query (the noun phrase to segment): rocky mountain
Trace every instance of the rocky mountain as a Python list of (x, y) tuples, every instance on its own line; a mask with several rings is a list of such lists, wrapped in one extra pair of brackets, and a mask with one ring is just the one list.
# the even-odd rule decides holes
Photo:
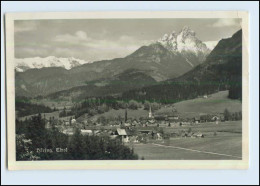
[(166, 34), (160, 39), (157, 42), (161, 43), (163, 46), (174, 53), (178, 53), (182, 54), (182, 55), (191, 66), (195, 66), (202, 63), (210, 52), (211, 50), (207, 47), (208, 46), (196, 37), (196, 33), (191, 29), (186, 26), (178, 33), (177, 34), (174, 30), (170, 35)]
[(192, 99), (202, 95), (209, 94), (217, 92), (221, 90), (229, 90), (229, 97), (236, 99), (242, 99), (242, 30), (239, 30), (230, 38), (220, 40), (217, 45), (213, 50), (207, 57), (205, 62), (197, 66), (188, 72), (176, 78), (161, 82), (161, 84), (157, 85), (149, 86), (139, 89), (123, 93), (123, 98), (126, 99), (153, 100), (161, 101), (167, 103), (172, 102), (176, 102), (187, 99)]
[(48, 56), (50, 57), (40, 58), (42, 57), (24, 58), (16, 58), (15, 61), (15, 65), (16, 71), (21, 72), (23, 72), (29, 69), (38, 68), (36, 69), (51, 67), (62, 67), (68, 70), (74, 67), (79, 66), (86, 63), (90, 63), (88, 61), (80, 60), (82, 59), (77, 59), (73, 57), (67, 58), (60, 58), (53, 56)]

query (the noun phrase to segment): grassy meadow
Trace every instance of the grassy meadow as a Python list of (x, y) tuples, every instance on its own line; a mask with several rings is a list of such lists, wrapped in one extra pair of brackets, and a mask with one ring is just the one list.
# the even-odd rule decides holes
[[(184, 127), (175, 127), (163, 128), (165, 132), (177, 132), (180, 130), (186, 130), (191, 127), (192, 132), (201, 132), (206, 136), (203, 138), (189, 138), (191, 137), (183, 138), (182, 137), (176, 138), (172, 138), (165, 140), (150, 141), (146, 144), (131, 144), (135, 151), (140, 157), (144, 157), (145, 160), (199, 160), (228, 160), (232, 159), (237, 160), (241, 159), (242, 155), (242, 121), (227, 121), (217, 125), (212, 123), (207, 123), (196, 125)], [(215, 131), (217, 133), (214, 135)]]
[[(225, 109), (227, 109), (231, 112), (237, 112), (242, 111), (242, 105), (241, 101), (237, 100), (233, 100), (228, 98), (228, 91), (221, 91), (219, 92), (214, 94), (208, 95), (208, 98), (199, 98), (188, 100), (183, 101), (176, 103), (173, 105), (181, 117), (186, 118), (191, 118), (197, 116), (201, 114), (206, 114), (223, 113)], [(157, 111), (156, 112), (157, 114), (162, 113), (171, 113), (173, 109), (172, 105), (167, 107), (163, 107)]]

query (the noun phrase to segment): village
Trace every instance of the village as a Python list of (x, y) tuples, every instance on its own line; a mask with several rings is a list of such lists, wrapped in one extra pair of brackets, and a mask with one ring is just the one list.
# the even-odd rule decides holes
[[(124, 143), (146, 143), (150, 141), (159, 140), (163, 140), (173, 138), (204, 138), (206, 135), (199, 131), (192, 131), (192, 127), (199, 124), (205, 123), (218, 124), (225, 121), (223, 114), (209, 115), (203, 115), (196, 117), (188, 119), (181, 118), (177, 112), (173, 111), (171, 115), (154, 115), (150, 106), (149, 111), (146, 116), (138, 119), (127, 118), (127, 108), (125, 111), (125, 115), (123, 121), (119, 121), (115, 120), (105, 125), (99, 122), (81, 118), (75, 119), (74, 116), (57, 118), (57, 122), (54, 123), (55, 127), (59, 129), (59, 131), (65, 134), (70, 136), (75, 133), (75, 129), (79, 129), (82, 135), (93, 136), (108, 136), (113, 139), (116, 138), (120, 139)], [(47, 121), (45, 126), (47, 129), (52, 127), (51, 121)]]

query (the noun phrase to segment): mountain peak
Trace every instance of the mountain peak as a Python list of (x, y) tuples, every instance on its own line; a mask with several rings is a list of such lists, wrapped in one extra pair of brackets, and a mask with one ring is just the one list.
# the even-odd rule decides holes
[(184, 26), (178, 34), (174, 31), (170, 34), (166, 34), (160, 39), (157, 42), (161, 43), (164, 47), (173, 52), (181, 52), (179, 53), (187, 52), (194, 53), (192, 54), (198, 55), (205, 54), (205, 56), (209, 54), (210, 50), (206, 45), (205, 43), (204, 43), (196, 37), (196, 33), (190, 27), (186, 26)]
[(185, 26), (184, 26), (181, 31), (181, 33), (188, 34), (195, 36), (195, 31), (190, 28), (191, 27)]

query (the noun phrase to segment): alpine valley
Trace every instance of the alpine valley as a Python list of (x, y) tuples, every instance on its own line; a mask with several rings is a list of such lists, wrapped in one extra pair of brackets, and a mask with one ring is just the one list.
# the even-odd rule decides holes
[[(242, 120), (242, 88), (242, 31), (238, 25), (232, 32), (226, 26), (208, 29), (208, 22), (198, 30), (205, 29), (200, 32), (204, 38), (200, 39), (192, 29), (186, 26), (179, 31), (165, 34), (153, 19), (149, 20), (154, 29), (144, 35), (142, 30), (137, 27), (122, 27), (129, 22), (120, 19), (122, 31), (111, 31), (102, 35), (103, 27), (79, 25), (77, 20), (59, 21), (57, 28), (59, 38), (63, 40), (62, 47), (68, 48), (61, 53), (66, 56), (75, 55), (67, 58), (59, 56), (60, 53), (52, 52), (61, 46), (56, 46), (51, 34), (58, 36), (50, 31), (46, 36), (48, 43), (46, 53), (39, 51), (41, 57), (23, 58), (15, 59), (15, 121), (16, 143), (16, 161), (51, 160), (199, 160), (244, 160), (242, 130), (244, 126)], [(117, 55), (122, 50), (126, 51), (126, 45), (132, 48), (127, 56), (108, 60), (93, 61), (77, 59), (76, 55), (97, 59), (103, 55), (110, 56), (110, 48)], [(126, 28), (129, 35), (134, 34), (130, 37), (131, 42), (121, 42), (116, 39), (125, 34)], [(146, 45), (138, 44), (140, 37), (142, 43), (148, 38), (157, 38)], [(194, 18), (187, 20), (175, 20), (176, 24), (187, 24), (182, 21), (194, 22)], [(31, 54), (22, 51), (15, 56), (31, 56)], [(37, 38), (44, 33), (39, 28), (31, 33), (38, 33)], [(75, 32), (76, 26), (82, 26), (84, 31)], [(103, 23), (114, 24), (114, 20), (102, 20)], [(231, 20), (220, 19), (221, 26)], [(87, 30), (91, 28), (100, 29), (96, 32)], [(217, 34), (208, 32), (216, 29)], [(26, 41), (31, 34), (27, 33)], [(58, 56), (42, 56), (46, 54)], [(43, 25), (51, 23), (44, 21)], [(203, 42), (208, 37), (210, 41)], [(204, 22), (200, 19), (196, 23)], [(95, 43), (95, 47), (88, 46)], [(215, 42), (214, 38), (221, 39)], [(44, 153), (49, 150), (53, 153)], [(116, 47), (112, 48), (113, 43)]]

